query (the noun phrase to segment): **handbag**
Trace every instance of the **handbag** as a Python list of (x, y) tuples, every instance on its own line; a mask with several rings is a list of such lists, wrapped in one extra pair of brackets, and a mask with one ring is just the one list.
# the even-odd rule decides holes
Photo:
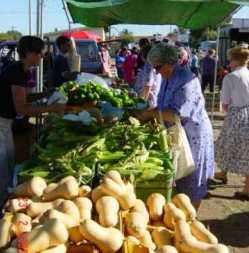
[[(174, 160), (175, 170), (175, 180), (178, 180), (188, 176), (188, 175), (192, 174), (195, 170), (195, 165), (188, 139), (185, 131), (178, 116), (175, 116), (175, 124), (167, 129), (168, 132), (171, 138), (172, 146), (172, 151), (175, 158)], [(161, 111), (160, 114), (159, 112), (161, 124), (163, 121)]]

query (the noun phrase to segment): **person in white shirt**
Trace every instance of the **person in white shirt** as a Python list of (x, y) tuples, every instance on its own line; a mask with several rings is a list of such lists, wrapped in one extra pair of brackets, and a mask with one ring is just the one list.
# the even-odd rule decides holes
[(240, 192), (236, 192), (234, 196), (240, 199), (249, 200), (249, 71), (247, 67), (249, 60), (249, 50), (241, 47), (235, 47), (237, 48), (230, 49), (228, 53), (232, 72), (226, 76), (223, 81), (221, 96), (221, 101), (223, 105), (223, 110), (227, 113), (221, 133), (217, 141), (216, 160), (222, 172), (215, 177), (221, 179), (225, 182), (227, 181), (226, 172), (231, 172), (243, 175), (246, 177), (244, 189)]

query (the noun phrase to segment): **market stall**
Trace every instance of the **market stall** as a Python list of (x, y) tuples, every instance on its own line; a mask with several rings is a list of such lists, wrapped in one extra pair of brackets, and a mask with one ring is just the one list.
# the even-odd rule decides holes
[[(142, 252), (171, 253), (229, 253), (228, 247), (219, 243), (217, 238), (197, 219), (197, 214), (188, 197), (183, 194), (177, 194), (172, 198), (172, 184), (177, 174), (178, 144), (173, 134), (157, 121), (143, 124), (134, 118), (134, 112), (146, 107), (145, 103), (124, 90), (107, 89), (97, 83), (91, 81), (86, 83), (68, 82), (61, 87), (60, 92), (66, 97), (69, 113), (62, 116), (51, 115), (45, 119), (39, 142), (34, 146), (32, 156), (16, 173), (17, 182), (3, 210), (4, 215), (0, 222), (0, 251), (6, 253), (57, 253), (92, 252), (113, 253), (117, 252), (134, 253)], [(179, 10), (178, 15), (158, 15), (162, 20), (152, 19), (155, 15), (137, 15), (139, 8), (145, 1), (75, 1), (67, 0), (68, 7), (74, 19), (90, 25), (108, 25), (125, 22), (148, 23), (176, 23), (185, 27), (203, 27), (210, 22), (210, 17), (202, 14), (217, 13), (212, 24), (218, 23), (239, 6), (234, 3), (213, 1), (206, 3), (173, 2), (169, 4), (162, 1), (149, 3), (153, 14), (164, 6), (172, 13), (173, 8)], [(132, 15), (121, 16), (121, 10)], [(143, 18), (150, 16), (148, 21)]]
[[(123, 252), (127, 253), (142, 252), (172, 253), (180, 252), (229, 253), (228, 248), (224, 244), (219, 244), (217, 239), (197, 218), (196, 212), (189, 198), (183, 194), (177, 194), (172, 198), (172, 184), (176, 175), (177, 144), (174, 139), (174, 134), (167, 130), (158, 121), (141, 124), (136, 118), (131, 117), (135, 111), (146, 106), (140, 99), (130, 96), (127, 91), (119, 91), (105, 88), (95, 83), (91, 82), (81, 85), (75, 82), (68, 82), (61, 87), (61, 91), (66, 96), (68, 105), (76, 112), (60, 116), (50, 115), (45, 121), (45, 126), (39, 142), (33, 149), (33, 157), (22, 166), (21, 170), (17, 172), (17, 186), (13, 188), (10, 196), (3, 210), (4, 216), (0, 222), (0, 250), (5, 253), (17, 252), (22, 253), (54, 253), (95, 252), (106, 253)], [(82, 110), (86, 101), (92, 105), (86, 111)], [(110, 109), (101, 107), (102, 102), (109, 103)], [(96, 115), (96, 109), (100, 114), (100, 120)], [(111, 117), (111, 123), (106, 119)]]

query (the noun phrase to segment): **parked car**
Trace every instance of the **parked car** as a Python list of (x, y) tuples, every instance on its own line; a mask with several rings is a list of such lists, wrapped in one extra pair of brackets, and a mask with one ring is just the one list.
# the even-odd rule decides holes
[(17, 47), (17, 42), (15, 41), (3, 41), (5, 42), (0, 42), (0, 74), (2, 70), (11, 63), (17, 60), (18, 60)]
[[(96, 74), (102, 74), (103, 70), (102, 64), (97, 43), (93, 40), (76, 40), (76, 46), (78, 54), (81, 56), (81, 71)], [(0, 44), (0, 70), (13, 61), (18, 60), (18, 55), (16, 50), (17, 46), (17, 41), (6, 41), (1, 43)], [(44, 70), (47, 70), (53, 66), (53, 61), (55, 57), (59, 52), (54, 41), (50, 42), (48, 40), (46, 51), (51, 53), (49, 54), (45, 54), (44, 64), (46, 65)], [(48, 65), (47, 61), (48, 59), (45, 57), (48, 57), (50, 62)], [(48, 51), (48, 44), (50, 48)]]
[(203, 41), (201, 42), (199, 47), (199, 51), (202, 57), (203, 55), (203, 57), (207, 54), (208, 50), (212, 49), (216, 49), (216, 41), (210, 41), (206, 40), (208, 41)]

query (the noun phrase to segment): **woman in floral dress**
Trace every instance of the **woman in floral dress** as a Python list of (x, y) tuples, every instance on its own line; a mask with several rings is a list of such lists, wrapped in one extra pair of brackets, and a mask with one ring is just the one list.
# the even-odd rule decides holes
[(178, 192), (187, 194), (191, 199), (195, 207), (198, 209), (202, 199), (206, 196), (207, 190), (207, 180), (213, 176), (214, 172), (214, 159), (213, 136), (212, 127), (205, 108), (203, 94), (202, 96), (201, 86), (198, 79), (187, 66), (179, 66), (178, 62), (179, 54), (179, 49), (161, 42), (155, 46), (149, 53), (148, 60), (161, 75), (163, 79), (158, 99), (158, 107), (153, 111), (146, 111), (138, 115), (139, 119), (146, 120), (155, 117), (159, 118), (159, 111), (165, 122), (174, 122), (174, 115), (178, 115), (185, 130), (191, 149), (196, 168), (192, 174), (176, 182), (176, 187)]
[(218, 175), (214, 178), (221, 179), (225, 182), (227, 181), (227, 172), (232, 172), (243, 175), (246, 177), (244, 188), (241, 192), (236, 192), (234, 196), (242, 199), (249, 200), (249, 71), (247, 67), (249, 60), (249, 51), (248, 49), (237, 47), (239, 48), (234, 48), (229, 51), (229, 55), (230, 65), (232, 69), (231, 73), (225, 76), (223, 80), (221, 96), (221, 101), (223, 105), (223, 109), (227, 113), (221, 133), (217, 141), (216, 160), (222, 172)]

